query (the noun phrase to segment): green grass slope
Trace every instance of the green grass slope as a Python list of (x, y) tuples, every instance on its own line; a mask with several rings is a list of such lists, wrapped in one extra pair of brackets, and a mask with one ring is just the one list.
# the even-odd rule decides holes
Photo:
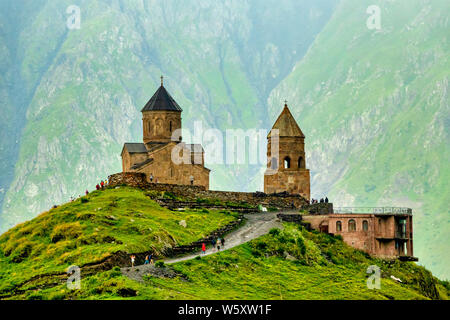
[[(125, 277), (117, 268), (81, 279), (81, 289), (73, 291), (67, 289), (65, 284), (46, 288), (47, 281), (36, 281), (29, 290), (11, 298), (18, 299), (190, 299), (222, 299), (226, 300), (241, 299), (314, 299), (324, 300), (335, 299), (390, 300), (429, 299), (448, 299), (450, 283), (440, 281), (433, 277), (430, 272), (414, 263), (373, 259), (364, 253), (350, 248), (339, 238), (314, 232), (309, 232), (298, 226), (286, 223), (284, 231), (273, 229), (271, 233), (241, 246), (209, 256), (178, 263), (174, 265), (158, 267), (169, 269), (178, 275), (173, 278), (163, 278), (156, 276), (146, 276), (141, 283)], [(381, 268), (381, 289), (368, 289), (366, 269), (374, 264)], [(392, 275), (401, 279), (403, 283), (398, 283), (390, 277)], [(40, 286), (41, 290), (31, 289)]]
[[(450, 278), (449, 234), (450, 222), (449, 217), (450, 141), (449, 76), (450, 72), (448, 18), (450, 3), (444, 0), (428, 1), (415, 0), (399, 1), (342, 0), (327, 25), (318, 36), (306, 55), (295, 67), (293, 71), (273, 92), (270, 99), (273, 119), (279, 111), (279, 101), (287, 97), (294, 114), (307, 137), (308, 166), (312, 169), (313, 197), (321, 197), (326, 194), (338, 206), (405, 206), (414, 208), (415, 254), (423, 264), (441, 278)], [(365, 25), (369, 16), (365, 10), (371, 5), (378, 5), (381, 10), (381, 30), (369, 30)]]
[[(65, 272), (70, 265), (82, 266), (100, 261), (119, 251), (134, 253), (152, 251), (156, 254), (160, 254), (167, 248), (179, 245), (186, 245), (198, 240), (235, 219), (231, 213), (212, 211), (195, 211), (173, 212), (161, 207), (143, 191), (126, 187), (115, 189), (108, 189), (91, 193), (87, 196), (44, 213), (32, 220), (17, 226), (0, 236), (0, 292), (4, 294), (32, 278), (52, 273)], [(186, 228), (179, 224), (181, 220), (186, 220)]]

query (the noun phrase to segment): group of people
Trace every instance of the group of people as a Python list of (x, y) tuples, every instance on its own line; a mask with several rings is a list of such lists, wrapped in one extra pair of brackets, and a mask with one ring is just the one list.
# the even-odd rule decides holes
[[(153, 254), (150, 254), (145, 257), (144, 265), (150, 264), (154, 264), (153, 258)], [(130, 257), (131, 261), (131, 266), (134, 267), (136, 261), (136, 257), (135, 255), (131, 255)]]
[[(216, 249), (219, 251), (225, 247), (225, 240), (222, 236), (222, 238), (218, 237), (220, 238), (213, 238), (211, 242), (213, 250)], [(202, 243), (202, 253), (205, 254), (206, 254), (206, 244), (204, 243)]]
[(101, 180), (101, 182), (100, 183), (96, 185), (96, 190), (104, 189), (106, 187), (107, 183), (107, 181)]
[[(218, 237), (217, 239), (213, 238), (211, 242), (213, 250), (216, 249), (219, 251), (225, 247), (225, 240), (222, 236), (222, 238)], [(145, 265), (149, 264), (152, 265), (154, 264), (153, 255), (154, 254), (148, 254), (150, 255), (146, 255), (145, 259), (144, 264)], [(131, 255), (130, 257), (131, 261), (131, 267), (135, 267), (136, 257), (135, 255)], [(202, 254), (206, 254), (206, 244), (204, 241), (202, 244)]]
[[(101, 182), (96, 185), (96, 190), (100, 190), (104, 189), (107, 185), (108, 184), (107, 180), (101, 180)], [(82, 197), (79, 194), (78, 198), (71, 196), (70, 201), (71, 202), (72, 202)], [(85, 194), (86, 196), (89, 195), (89, 192), (86, 188)]]
[[(320, 203), (329, 203), (329, 199), (326, 197), (325, 199), (323, 198), (320, 199)], [(311, 204), (315, 204), (319, 203), (319, 200), (315, 199), (312, 198), (311, 200)]]

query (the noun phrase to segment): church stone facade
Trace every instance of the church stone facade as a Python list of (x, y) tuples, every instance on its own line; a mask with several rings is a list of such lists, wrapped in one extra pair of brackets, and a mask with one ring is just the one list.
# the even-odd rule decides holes
[[(180, 130), (182, 126), (182, 122), (181, 117), (182, 109), (167, 91), (162, 82), (160, 87), (142, 110), (143, 120), (143, 143), (125, 143), (121, 154), (122, 158), (122, 168), (123, 172), (132, 172), (145, 173), (147, 178), (148, 182), (202, 186), (209, 190), (209, 178), (210, 170), (204, 166), (204, 151), (201, 145), (195, 144), (185, 144), (182, 140)], [(177, 160), (173, 161), (174, 154)]]
[[(299, 194), (310, 201), (310, 171), (306, 168), (305, 153), (305, 137), (286, 104), (284, 108), (274, 125), (268, 136), (268, 147), (267, 156), (269, 160), (267, 169), (264, 178), (264, 193), (277, 193), (286, 192), (290, 194)], [(274, 147), (278, 154), (272, 154), (272, 144), (278, 139), (279, 148)]]

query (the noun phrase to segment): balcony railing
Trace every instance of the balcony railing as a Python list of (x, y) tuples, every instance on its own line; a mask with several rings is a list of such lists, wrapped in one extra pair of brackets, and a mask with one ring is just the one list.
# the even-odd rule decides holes
[(412, 210), (411, 208), (399, 207), (340, 207), (334, 208), (334, 213), (337, 214), (395, 214), (400, 214), (404, 215), (405, 214), (412, 215)]
[(406, 232), (402, 232), (396, 231), (395, 234), (395, 238), (400, 239), (407, 239), (407, 234)]

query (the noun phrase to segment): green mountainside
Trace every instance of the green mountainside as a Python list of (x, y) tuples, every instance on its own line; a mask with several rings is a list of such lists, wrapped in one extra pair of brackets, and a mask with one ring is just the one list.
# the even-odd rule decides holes
[(292, 111), (307, 136), (308, 165), (312, 171), (313, 190), (332, 199), (336, 206), (404, 206), (414, 208), (414, 253), (421, 263), (443, 278), (450, 278), (449, 234), (450, 226), (449, 213), (450, 147), (450, 131), (449, 80), (450, 68), (448, 16), (450, 5), (449, 1), (407, 1), (375, 1), (381, 8), (381, 30), (369, 30), (366, 26), (365, 8), (375, 2), (345, 0), (340, 3), (331, 19), (302, 60), (295, 67), (292, 73), (275, 89), (270, 98), (271, 112), (273, 119), (278, 111), (276, 102), (285, 97), (289, 100)]
[[(109, 175), (121, 170), (120, 152), (124, 142), (138, 142), (142, 140), (141, 109), (159, 86), (161, 73), (165, 76), (165, 85), (183, 109), (183, 126), (192, 129), (195, 120), (202, 120), (204, 128), (268, 128), (266, 100), (270, 92), (290, 71), (295, 63), (301, 58), (329, 18), (337, 0), (305, 1), (287, 0), (207, 2), (198, 0), (181, 1), (39, 1), (24, 24), (16, 24), (18, 49), (16, 73), (11, 76), (26, 88), (32, 88), (26, 107), (20, 108), (13, 102), (5, 102), (9, 114), (18, 113), (27, 120), (23, 128), (13, 128), (22, 135), (17, 150), (5, 149), (2, 153), (9, 171), (0, 171), (4, 200), (0, 217), (0, 230), (4, 231), (17, 223), (33, 217), (38, 213), (81, 193)], [(211, 188), (221, 189), (250, 190), (261, 187), (259, 182), (248, 183), (261, 167), (244, 165), (232, 167), (213, 165)], [(68, 30), (66, 8), (74, 3), (81, 9), (81, 30)], [(21, 9), (15, 0), (0, 3), (0, 9), (12, 17), (5, 25), (11, 25)], [(9, 141), (12, 130), (5, 130), (5, 139)], [(9, 118), (1, 119), (13, 125)], [(10, 34), (6, 28), (1, 34)], [(6, 43), (8, 49), (15, 45)], [(16, 156), (8, 160), (17, 151)]]
[[(65, 271), (72, 265), (79, 265), (83, 270), (121, 251), (131, 254), (151, 251), (163, 259), (165, 249), (191, 243), (202, 238), (213, 231), (236, 219), (236, 215), (226, 210), (210, 211), (203, 209), (175, 212), (160, 207), (154, 200), (154, 191), (146, 191), (125, 187), (98, 191), (45, 213), (34, 219), (10, 230), (0, 237), (0, 299), (224, 299), (448, 299), (450, 285), (433, 277), (426, 269), (411, 262), (387, 261), (370, 258), (367, 254), (347, 246), (340, 238), (317, 232), (310, 232), (298, 225), (286, 223), (283, 230), (273, 229), (266, 235), (240, 246), (208, 256), (177, 263), (167, 266), (156, 261), (156, 269), (161, 269), (160, 274), (144, 276), (142, 281), (133, 280), (122, 273), (118, 265), (102, 268), (93, 273), (81, 272), (81, 289), (73, 291), (67, 288)], [(367, 268), (372, 265), (381, 267), (381, 289), (367, 289)], [(182, 219), (186, 222), (186, 228), (179, 223)], [(402, 283), (395, 281), (391, 276), (401, 279)]]

